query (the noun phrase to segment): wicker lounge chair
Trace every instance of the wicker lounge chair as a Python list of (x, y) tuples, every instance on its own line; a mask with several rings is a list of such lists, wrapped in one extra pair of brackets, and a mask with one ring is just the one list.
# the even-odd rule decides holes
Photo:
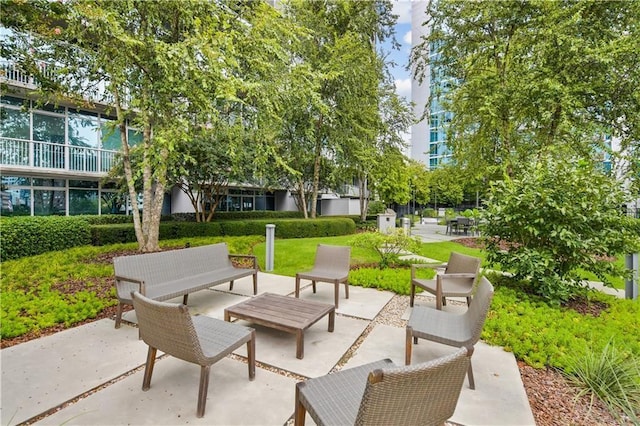
[(149, 345), (142, 388), (144, 392), (149, 389), (157, 351), (159, 350), (182, 360), (200, 365), (201, 369), (197, 413), (198, 418), (204, 416), (208, 387), (210, 366), (244, 344), (247, 344), (249, 379), (253, 380), (255, 376), (255, 330), (239, 325), (204, 316), (191, 317), (186, 306), (182, 304), (159, 302), (143, 296), (138, 292), (132, 292), (132, 299), (139, 325), (140, 338)]
[(461, 348), (456, 353), (428, 362), (412, 366), (396, 366), (388, 359), (340, 371), (296, 384), (295, 426), (303, 426), (307, 410), (317, 425), (435, 425), (442, 424), (453, 415), (460, 394), (466, 371), (470, 362), (470, 356), (465, 348)]
[(301, 272), (296, 274), (295, 290), (295, 297), (298, 298), (300, 290), (300, 279), (312, 280), (313, 293), (316, 293), (316, 282), (326, 282), (334, 284), (335, 292), (335, 307), (338, 308), (339, 302), (339, 287), (340, 283), (344, 283), (345, 287), (345, 297), (349, 299), (349, 291), (348, 276), (349, 272), (351, 247), (347, 246), (335, 246), (318, 244), (313, 270), (306, 272)]
[[(416, 286), (435, 295), (436, 297), (436, 308), (441, 310), (443, 305), (446, 305), (446, 297), (466, 297), (468, 306), (470, 304), (471, 296), (480, 267), (481, 259), (474, 257), (452, 252), (449, 259), (448, 263), (440, 265), (418, 264), (412, 265), (411, 270), (411, 282), (410, 307), (414, 307), (414, 302)], [(435, 280), (431, 280), (416, 278), (416, 269), (425, 267), (436, 268), (446, 267), (443, 273), (438, 273)]]
[[(489, 310), (494, 291), (492, 284), (483, 276), (478, 285), (472, 302), (465, 314), (458, 314), (436, 310), (428, 307), (416, 306), (412, 311), (406, 329), (406, 341), (405, 364), (410, 366), (412, 354), (412, 341), (416, 345), (419, 338), (457, 347), (466, 347), (471, 349), (478, 341)], [(468, 369), (470, 389), (475, 389), (475, 385), (471, 362)]]

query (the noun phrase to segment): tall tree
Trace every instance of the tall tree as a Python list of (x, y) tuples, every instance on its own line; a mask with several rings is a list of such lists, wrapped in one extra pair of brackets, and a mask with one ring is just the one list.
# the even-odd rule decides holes
[[(109, 105), (117, 117), (122, 146), (122, 162), (133, 210), (136, 235), (141, 252), (158, 250), (158, 230), (163, 199), (168, 188), (167, 169), (178, 162), (176, 144), (189, 139), (194, 116), (216, 123), (221, 103), (239, 101), (241, 97), (257, 96), (256, 87), (245, 83), (241, 76), (238, 46), (247, 46), (246, 37), (251, 25), (249, 20), (258, 3), (168, 0), (162, 1), (109, 1), (70, 0), (66, 2), (37, 1), (32, 3), (16, 1), (3, 3), (2, 23), (18, 31), (11, 44), (2, 47), (4, 56), (17, 61), (39, 81), (41, 99), (57, 100), (61, 98), (81, 104), (86, 103), (89, 96)], [(131, 146), (126, 129), (128, 123), (142, 132), (140, 167), (133, 167)], [(142, 181), (142, 206), (138, 205), (135, 183), (138, 176)], [(42, 61), (58, 64), (45, 72), (37, 66)], [(264, 40), (251, 40), (260, 46)], [(241, 14), (248, 7), (252, 10), (245, 15)]]
[(441, 0), (430, 2), (426, 24), (431, 27), (430, 35), (411, 53), (416, 77), (423, 78), (428, 64), (441, 81), (440, 88), (432, 92), (453, 115), (448, 132), (448, 142), (453, 149), (455, 159), (463, 167), (484, 171), (483, 175), (501, 178), (502, 174), (515, 175), (520, 165), (558, 145), (567, 145), (575, 154), (585, 158), (593, 157), (594, 151), (605, 150), (602, 139), (593, 135), (611, 134), (621, 138), (623, 147), (629, 147), (638, 137), (640, 99), (633, 93), (640, 82), (639, 30), (640, 7), (637, 2), (615, 1), (488, 1)]
[(298, 194), (299, 204), (304, 209), (309, 208), (311, 218), (316, 216), (316, 201), (322, 186), (321, 177), (328, 174), (322, 169), (338, 165), (346, 165), (346, 158), (353, 160), (356, 147), (368, 144), (375, 147), (380, 129), (379, 104), (379, 86), (383, 78), (383, 66), (375, 50), (375, 40), (390, 36), (395, 18), (391, 13), (391, 4), (387, 1), (362, 2), (340, 1), (296, 1), (286, 4), (285, 13), (308, 31), (308, 35), (300, 39), (294, 58), (297, 70), (294, 77), (310, 82), (308, 93), (300, 92), (285, 115), (285, 131), (282, 136), (284, 149), (294, 157), (286, 166)]

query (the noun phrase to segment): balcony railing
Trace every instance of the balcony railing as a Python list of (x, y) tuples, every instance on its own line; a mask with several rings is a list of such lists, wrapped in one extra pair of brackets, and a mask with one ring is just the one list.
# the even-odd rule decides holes
[(44, 142), (0, 137), (0, 165), (42, 169), (50, 169), (74, 172), (85, 172), (103, 175), (111, 169), (114, 163), (117, 151)]

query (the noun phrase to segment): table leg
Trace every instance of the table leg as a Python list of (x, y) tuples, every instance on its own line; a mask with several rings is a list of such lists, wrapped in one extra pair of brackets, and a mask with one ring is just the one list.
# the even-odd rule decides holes
[(229, 312), (225, 309), (224, 314), (224, 320), (228, 322), (232, 321), (230, 320), (230, 316)]
[(300, 330), (296, 331), (296, 357), (299, 359), (303, 359), (304, 355), (304, 332), (303, 330)]
[(329, 332), (333, 332), (334, 331), (335, 317), (335, 309), (330, 312), (329, 313), (328, 326), (328, 330)]

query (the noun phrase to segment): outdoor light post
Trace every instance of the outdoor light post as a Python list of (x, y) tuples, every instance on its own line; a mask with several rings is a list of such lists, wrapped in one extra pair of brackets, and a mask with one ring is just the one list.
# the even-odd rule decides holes
[(625, 260), (626, 268), (631, 271), (631, 276), (625, 280), (625, 298), (630, 299), (636, 300), (638, 297), (638, 293), (639, 269), (639, 252), (634, 254), (627, 254)]

